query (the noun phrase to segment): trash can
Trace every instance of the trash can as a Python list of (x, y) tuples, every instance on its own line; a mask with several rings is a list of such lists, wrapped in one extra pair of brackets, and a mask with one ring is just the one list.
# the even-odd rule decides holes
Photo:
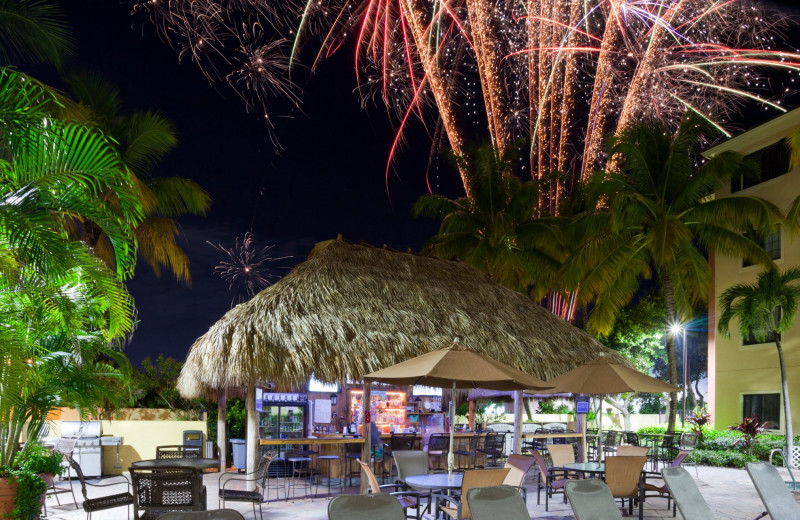
[(232, 447), (233, 459), (233, 466), (238, 469), (246, 469), (246, 441), (243, 439), (231, 439), (230, 442)]

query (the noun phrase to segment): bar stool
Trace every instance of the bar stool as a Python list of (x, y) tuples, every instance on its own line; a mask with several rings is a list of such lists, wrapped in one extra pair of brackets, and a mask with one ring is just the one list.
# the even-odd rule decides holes
[(268, 469), (268, 473), (264, 485), (264, 490), (265, 500), (269, 502), (270, 490), (275, 490), (275, 499), (280, 500), (279, 493), (282, 489), (284, 493), (284, 498), (288, 499), (288, 495), (286, 487), (286, 483), (285, 479), (287, 462), (283, 457), (274, 457)]
[[(345, 444), (345, 451), (346, 471), (344, 477), (349, 480), (349, 486), (353, 487), (353, 477), (360, 477), (361, 472), (361, 468), (357, 461), (361, 458), (361, 444), (347, 443), (349, 444)], [(352, 465), (355, 460), (357, 469), (353, 469)]]
[(312, 458), (303, 456), (294, 456), (287, 459), (292, 465), (292, 473), (291, 478), (287, 483), (287, 488), (286, 495), (288, 500), (288, 490), (292, 489), (292, 500), (296, 496), (295, 491), (297, 487), (306, 488), (308, 493), (310, 493), (312, 485), (310, 480), (313, 474), (311, 466)]
[[(317, 496), (319, 493), (319, 486), (322, 474), (321, 468), (318, 466), (323, 463), (327, 463), (327, 493), (329, 497), (331, 494), (331, 482), (333, 478), (331, 467), (333, 461), (340, 461), (343, 459), (338, 455), (322, 455), (317, 457), (317, 471), (319, 478), (317, 481)], [(344, 493), (344, 486), (345, 478), (342, 476), (339, 480), (340, 493)]]

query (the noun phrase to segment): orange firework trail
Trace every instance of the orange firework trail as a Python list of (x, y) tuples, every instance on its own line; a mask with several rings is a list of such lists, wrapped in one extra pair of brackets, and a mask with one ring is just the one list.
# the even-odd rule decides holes
[[(427, 128), (434, 118), (455, 154), (464, 155), (464, 143), (479, 133), (487, 133), (500, 152), (521, 137), (529, 142), (531, 177), (558, 179), (554, 172), (574, 172), (582, 177), (605, 165), (604, 137), (641, 119), (655, 119), (675, 125), (686, 110), (700, 114), (725, 132), (734, 114), (749, 102), (782, 112), (780, 98), (772, 98), (766, 76), (771, 69), (783, 71), (787, 82), (800, 71), (800, 56), (796, 50), (780, 48), (787, 17), (768, 12), (749, 0), (300, 0), (296, 3), (264, 0), (152, 0), (135, 4), (134, 12), (146, 12), (159, 28), (159, 33), (211, 76), (218, 70), (227, 69), (225, 75), (252, 107), (267, 97), (291, 92), (285, 67), (280, 63), (279, 44), (270, 47), (258, 38), (287, 39), (286, 67), (303, 59), (303, 46), (316, 45), (311, 69), (350, 38), (354, 40), (357, 85), (364, 99), (384, 105), (399, 117), (401, 132), (412, 115), (422, 119)], [(555, 179), (541, 201), (541, 211), (552, 213), (564, 188)], [(468, 172), (460, 172), (466, 190)], [(269, 68), (259, 66), (268, 57)]]

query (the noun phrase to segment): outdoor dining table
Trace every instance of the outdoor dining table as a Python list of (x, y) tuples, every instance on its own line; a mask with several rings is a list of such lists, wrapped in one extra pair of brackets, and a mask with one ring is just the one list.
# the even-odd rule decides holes
[(461, 489), (462, 483), (463, 473), (453, 473), (450, 479), (447, 473), (433, 473), (429, 474), (412, 475), (405, 478), (404, 482), (411, 487), (420, 489), (435, 490), (446, 490)]
[(130, 467), (138, 469), (150, 469), (173, 468), (178, 467), (196, 469), (202, 482), (203, 469), (219, 468), (219, 460), (208, 458), (174, 458), (172, 459), (148, 459), (132, 462)]

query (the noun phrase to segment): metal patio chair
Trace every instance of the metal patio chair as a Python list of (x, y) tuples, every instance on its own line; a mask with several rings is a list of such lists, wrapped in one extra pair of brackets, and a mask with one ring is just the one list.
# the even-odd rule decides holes
[(128, 519), (130, 519), (130, 506), (134, 504), (134, 499), (131, 493), (131, 488), (130, 481), (123, 475), (118, 476), (124, 480), (127, 487), (127, 491), (123, 493), (118, 493), (99, 497), (89, 498), (87, 486), (95, 488), (101, 488), (118, 485), (122, 482), (109, 482), (105, 479), (102, 483), (94, 484), (86, 482), (83, 472), (79, 465), (72, 457), (68, 457), (67, 460), (70, 467), (80, 482), (82, 494), (84, 498), (83, 507), (87, 514), (87, 519), (90, 520), (93, 512), (126, 506), (128, 513)]

